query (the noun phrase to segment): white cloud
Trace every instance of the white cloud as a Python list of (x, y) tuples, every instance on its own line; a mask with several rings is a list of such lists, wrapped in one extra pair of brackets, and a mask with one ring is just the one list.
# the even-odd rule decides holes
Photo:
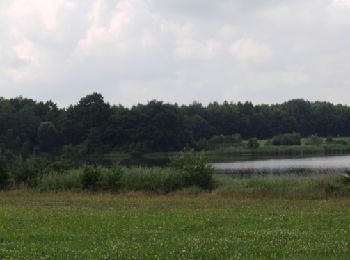
[(102, 92), (111, 103), (133, 104), (156, 98), (179, 103), (188, 103), (194, 100), (206, 102), (217, 100), (251, 100), (257, 102), (277, 102), (296, 97), (323, 99), (343, 103), (349, 102), (344, 94), (349, 90), (350, 74), (348, 70), (350, 66), (350, 0), (295, 0), (279, 1), (275, 0), (255, 1), (233, 0), (83, 0), (7, 0), (0, 3), (0, 88), (2, 95), (11, 96), (22, 95), (40, 99), (53, 99), (63, 105), (73, 103), (82, 96), (93, 91)]
[(332, 21), (339, 25), (349, 25), (350, 23), (350, 1), (348, 0), (333, 0), (329, 6), (328, 10)]
[(190, 39), (183, 39), (185, 40), (180, 40), (176, 45), (175, 54), (176, 58), (180, 60), (193, 60), (191, 59), (200, 60), (209, 60), (213, 58), (218, 57), (217, 56), (221, 49), (221, 43), (215, 40), (208, 40), (204, 42), (201, 42)]
[(270, 57), (272, 53), (268, 45), (264, 43), (260, 43), (251, 39), (244, 38), (235, 42), (231, 45), (230, 50), (231, 55), (237, 59), (237, 60), (245, 62), (260, 62), (264, 61)]

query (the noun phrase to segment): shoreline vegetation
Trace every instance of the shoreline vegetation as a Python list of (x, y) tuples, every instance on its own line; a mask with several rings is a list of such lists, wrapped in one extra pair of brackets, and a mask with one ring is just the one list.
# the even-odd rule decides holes
[(285, 173), (280, 175), (245, 173), (243, 178), (228, 174), (215, 174), (214, 170), (211, 165), (207, 163), (204, 153), (198, 154), (191, 150), (185, 150), (172, 159), (171, 166), (165, 167), (127, 167), (117, 164), (109, 167), (85, 165), (75, 169), (59, 161), (44, 168), (37, 158), (32, 158), (23, 162), (17, 169), (10, 170), (4, 168), (0, 169), (1, 189), (6, 190), (12, 190), (21, 189), (36, 192), (108, 192), (120, 195), (135, 192), (157, 195), (194, 195), (205, 194), (218, 197), (222, 196), (246, 198), (313, 199), (345, 198), (350, 196), (350, 184), (349, 171), (327, 172), (297, 172)]
[(350, 196), (350, 188), (349, 171), (328, 172), (322, 171), (310, 173), (305, 171), (285, 173), (280, 175), (272, 174), (247, 173), (235, 175), (215, 173), (214, 168), (208, 163), (204, 152), (198, 153), (191, 149), (186, 149), (173, 156), (169, 165), (165, 167), (153, 167), (131, 166), (127, 167), (120, 164), (114, 164), (110, 166), (106, 166), (87, 164), (76, 167), (69, 161), (64, 160), (51, 162), (44, 161), (42, 157), (31, 157), (23, 161), (15, 162), (10, 165), (6, 165), (4, 159), (0, 165), (0, 190), (26, 189), (36, 192), (65, 192), (69, 191), (80, 192), (111, 192), (117, 194), (124, 194), (130, 192), (139, 192), (147, 194), (182, 194), (186, 195), (208, 194), (248, 198), (278, 198), (291, 199), (295, 198), (314, 199), (323, 199)]
[(149, 169), (131, 169), (129, 174), (135, 175), (130, 179), (130, 175), (119, 183), (120, 187), (110, 187), (102, 181), (94, 186), (84, 187), (84, 182), (80, 182), (79, 170), (71, 171), (62, 175), (49, 175), (44, 177), (36, 187), (27, 189), (23, 189), (36, 193), (56, 193), (67, 192), (108, 193), (120, 196), (131, 194), (138, 194), (148, 196), (155, 196), (164, 195), (172, 197), (181, 196), (185, 197), (188, 196), (214, 198), (270, 199), (320, 200), (327, 199), (346, 198), (350, 198), (350, 183), (349, 179), (345, 178), (343, 173), (321, 174), (316, 173), (302, 176), (293, 174), (276, 176), (263, 176), (253, 175), (248, 178), (234, 178), (227, 175), (218, 175), (213, 178), (213, 187), (211, 190), (205, 189), (195, 185), (181, 187), (180, 185), (167, 187), (163, 181), (168, 173), (169, 169), (161, 169), (162, 173), (159, 173), (157, 168)]

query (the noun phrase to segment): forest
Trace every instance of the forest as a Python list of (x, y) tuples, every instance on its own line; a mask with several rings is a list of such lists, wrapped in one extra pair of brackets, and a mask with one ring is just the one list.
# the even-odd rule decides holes
[(116, 150), (144, 152), (159, 152), (178, 151), (186, 147), (196, 148), (196, 144), (202, 140), (206, 140), (221, 135), (227, 136), (236, 134), (245, 139), (255, 137), (263, 139), (286, 133), (297, 133), (304, 137), (316, 134), (320, 136), (350, 136), (350, 107), (345, 105), (335, 105), (328, 102), (311, 102), (300, 99), (291, 100), (282, 104), (262, 105), (255, 105), (250, 102), (240, 103), (225, 102), (221, 103), (214, 102), (206, 105), (196, 102), (189, 105), (170, 104), (159, 101), (153, 100), (146, 104), (139, 104), (130, 108), (119, 105), (112, 105), (104, 101), (102, 94), (94, 93), (81, 98), (78, 103), (62, 109), (52, 101), (40, 102), (22, 97), (8, 99), (0, 98), (0, 148), (4, 153), (11, 154), (25, 158), (33, 154), (64, 155), (84, 158), (89, 155), (100, 155)]

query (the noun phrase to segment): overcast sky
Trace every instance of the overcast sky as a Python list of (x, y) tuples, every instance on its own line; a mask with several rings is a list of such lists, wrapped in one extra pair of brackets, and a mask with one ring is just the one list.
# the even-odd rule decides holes
[(38, 100), (52, 100), (63, 106), (77, 102), (82, 96), (94, 92), (101, 92), (107, 101), (114, 104), (133, 105), (155, 99), (186, 104), (198, 101), (206, 104), (211, 101), (252, 101), (256, 103), (272, 103), (281, 102), (294, 98), (304, 98), (310, 100), (325, 100), (337, 103), (350, 104), (350, 0), (58, 0), (0, 0), (0, 96), (13, 97), (20, 95)]

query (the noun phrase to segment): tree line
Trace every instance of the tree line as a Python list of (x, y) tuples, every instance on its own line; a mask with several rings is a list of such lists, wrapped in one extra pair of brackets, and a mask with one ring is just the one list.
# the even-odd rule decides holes
[(101, 94), (95, 93), (82, 97), (78, 103), (65, 108), (59, 108), (53, 101), (41, 102), (26, 98), (19, 97), (8, 99), (0, 97), (0, 148), (4, 152), (25, 157), (35, 154), (44, 153), (54, 155), (78, 156), (99, 155), (115, 150), (147, 152), (168, 151), (178, 151), (187, 146), (194, 147), (197, 142), (204, 139), (209, 139), (217, 135), (228, 135), (239, 134), (245, 139), (254, 137), (261, 138), (270, 138), (277, 135), (287, 133), (298, 133), (302, 136), (309, 136), (315, 134), (322, 136), (350, 136), (350, 107), (345, 105), (336, 105), (326, 102), (311, 102), (300, 99), (291, 100), (282, 104), (264, 105), (254, 105), (250, 102), (236, 103), (225, 102), (221, 103), (214, 102), (207, 105), (195, 102), (189, 105), (170, 104), (159, 101), (153, 100), (146, 104), (139, 104), (129, 108), (119, 105), (112, 105), (106, 102)]

